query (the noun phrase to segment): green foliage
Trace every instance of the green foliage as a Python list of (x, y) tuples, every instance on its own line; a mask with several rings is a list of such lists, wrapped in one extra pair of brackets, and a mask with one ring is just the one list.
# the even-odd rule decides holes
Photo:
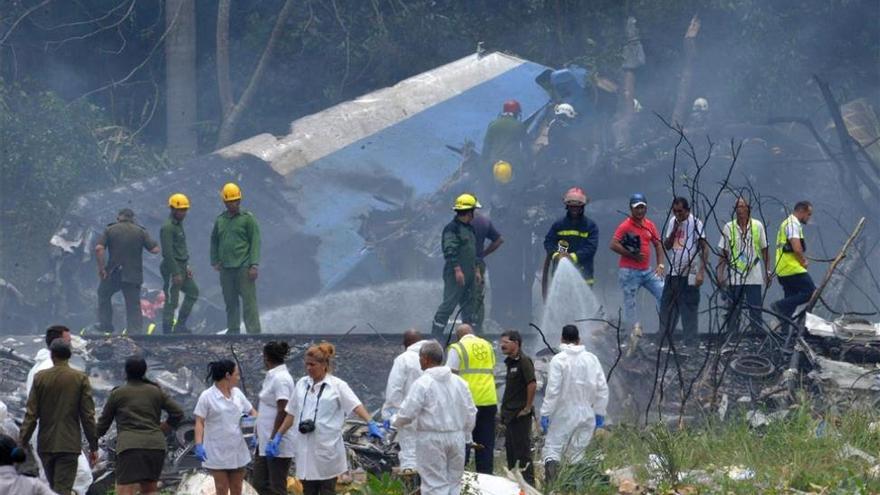
[(393, 477), (389, 473), (384, 473), (379, 477), (369, 473), (367, 483), (363, 486), (354, 490), (352, 493), (359, 495), (405, 495), (404, 488), (402, 481)]
[(0, 82), (0, 202), (0, 276), (10, 278), (25, 288), (42, 272), (48, 251), (46, 243), (70, 203), (78, 195), (155, 171), (165, 166), (160, 157), (151, 154), (122, 128), (109, 124), (100, 109), (81, 100), (70, 103), (63, 101), (57, 94), (46, 91), (29, 91), (21, 85), (6, 85)]
[(581, 461), (561, 465), (556, 478), (550, 486), (544, 487), (545, 493), (566, 494), (576, 494), (587, 493), (599, 495), (605, 493), (611, 493), (611, 487), (609, 483), (608, 476), (604, 474), (604, 456), (596, 450), (589, 450)]
[[(872, 456), (880, 457), (880, 433), (870, 433), (868, 424), (880, 420), (880, 412), (873, 410), (852, 410), (841, 416), (818, 415), (805, 403), (788, 411), (787, 417), (757, 429), (751, 428), (744, 417), (735, 417), (723, 423), (714, 422), (698, 427), (675, 430), (656, 425), (643, 430), (632, 427), (616, 428), (611, 436), (596, 439), (590, 448), (604, 453), (604, 466), (614, 468), (634, 465), (638, 483), (645, 485), (652, 479), (658, 486), (669, 488), (685, 485), (697, 485), (702, 493), (787, 493), (792, 489), (808, 492), (841, 493), (879, 493), (880, 479), (870, 477), (868, 471), (873, 467), (858, 457), (844, 455), (846, 445), (860, 449)], [(736, 480), (728, 475), (734, 467), (754, 470), (752, 479)], [(661, 461), (653, 465), (649, 460), (652, 453)]]

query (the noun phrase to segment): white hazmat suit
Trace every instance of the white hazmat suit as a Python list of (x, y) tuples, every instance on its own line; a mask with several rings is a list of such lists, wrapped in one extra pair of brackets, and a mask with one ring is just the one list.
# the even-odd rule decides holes
[[(93, 481), (92, 471), (87, 459), (82, 452), (78, 458), (76, 474), (73, 489), (78, 495), (85, 495)], [(47, 349), (40, 349), (35, 357), (35, 364), (29, 372), (26, 381), (26, 388), (29, 396), (33, 384), (35, 375), (40, 371), (52, 368), (54, 364), (51, 358), (51, 352)], [(39, 431), (39, 424), (31, 438), (32, 452), (37, 453), (37, 442)], [(46, 480), (45, 473), (39, 455), (35, 455), (36, 463), (39, 469), (40, 479)]]
[(394, 426), (399, 428), (414, 423), (417, 434), (416, 449), (417, 471), (421, 478), (421, 495), (459, 495), (465, 463), (465, 448), (475, 424), (477, 411), (466, 382), (444, 365), (427, 369), (414, 383), (395, 419)]
[(561, 344), (561, 351), (553, 357), (550, 363), (546, 389), (541, 409), (541, 416), (548, 416), (550, 421), (542, 454), (544, 461), (573, 462), (580, 460), (592, 437), (595, 427), (595, 415), (605, 415), (609, 397), (607, 383), (601, 364), (595, 355), (586, 351), (583, 345)]
[[(412, 385), (422, 374), (419, 359), (419, 353), (422, 346), (426, 341), (419, 341), (407, 347), (405, 351), (395, 358), (388, 379), (385, 394), (385, 401), (382, 408), (382, 419), (390, 421), (398, 411), (403, 403)], [(400, 469), (416, 469), (416, 433), (414, 423), (398, 429), (396, 439), (400, 447), (399, 460)]]

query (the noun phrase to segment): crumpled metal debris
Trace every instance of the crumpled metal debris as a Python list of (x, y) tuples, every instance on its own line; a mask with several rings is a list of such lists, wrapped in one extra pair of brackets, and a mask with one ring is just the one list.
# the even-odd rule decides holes
[(873, 390), (880, 390), (877, 381), (871, 378), (872, 372), (880, 374), (880, 369), (873, 370), (872, 369), (841, 361), (837, 361), (823, 357), (817, 355), (816, 360), (816, 368), (808, 374), (810, 378), (832, 383), (836, 386), (842, 389)]

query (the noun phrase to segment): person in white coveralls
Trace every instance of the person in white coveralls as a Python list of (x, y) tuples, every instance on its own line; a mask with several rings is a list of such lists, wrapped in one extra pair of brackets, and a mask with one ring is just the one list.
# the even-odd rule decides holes
[(417, 471), (421, 479), (421, 495), (456, 495), (460, 493), (465, 461), (465, 451), (475, 424), (477, 410), (465, 381), (452, 373), (449, 367), (443, 365), (443, 349), (437, 341), (428, 341), (420, 348), (419, 357), (423, 375), (416, 380), (392, 423), (394, 427), (401, 428), (414, 423), (416, 432), (416, 459)]
[(609, 397), (607, 383), (603, 369), (597, 357), (586, 350), (580, 343), (578, 328), (573, 325), (565, 325), (562, 330), (561, 349), (550, 361), (546, 390), (541, 408), (541, 427), (546, 436), (542, 454), (545, 467), (545, 477), (548, 483), (556, 477), (560, 461), (571, 463), (580, 460), (593, 435), (595, 428), (603, 426)]
[[(385, 396), (385, 401), (382, 407), (382, 416), (386, 426), (390, 426), (390, 421), (400, 408), (413, 384), (422, 374), (419, 356), (419, 352), (424, 342), (420, 333), (413, 328), (405, 332), (403, 336), (403, 343), (405, 351), (395, 358), (387, 381)], [(400, 447), (399, 460), (399, 466), (401, 470), (409, 469), (416, 470), (416, 436), (415, 425), (411, 424), (397, 431), (396, 439)]]

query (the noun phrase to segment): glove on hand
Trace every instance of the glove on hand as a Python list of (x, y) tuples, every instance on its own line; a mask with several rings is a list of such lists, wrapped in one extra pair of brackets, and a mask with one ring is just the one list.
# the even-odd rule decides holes
[(391, 429), (391, 421), (386, 419), (383, 423), (382, 426), (385, 430), (390, 431)]
[(258, 440), (256, 435), (253, 435), (248, 438), (248, 447), (252, 449), (257, 448), (258, 444)]
[(279, 456), (280, 443), (282, 440), (282, 436), (280, 433), (276, 433), (272, 439), (267, 445), (265, 450), (267, 457), (272, 458)]
[(596, 428), (600, 428), (604, 427), (605, 421), (605, 417), (602, 415), (596, 415), (595, 418), (595, 424)]
[(378, 423), (374, 421), (370, 421), (368, 424), (369, 436), (380, 439), (384, 439), (384, 433), (382, 432)]
[(196, 444), (194, 448), (194, 452), (196, 457), (202, 462), (205, 462), (207, 458), (206, 452), (204, 447), (203, 444)]
[(542, 416), (540, 420), (540, 422), (541, 428), (543, 433), (546, 434), (548, 430), (550, 422), (550, 420), (548, 416)]

